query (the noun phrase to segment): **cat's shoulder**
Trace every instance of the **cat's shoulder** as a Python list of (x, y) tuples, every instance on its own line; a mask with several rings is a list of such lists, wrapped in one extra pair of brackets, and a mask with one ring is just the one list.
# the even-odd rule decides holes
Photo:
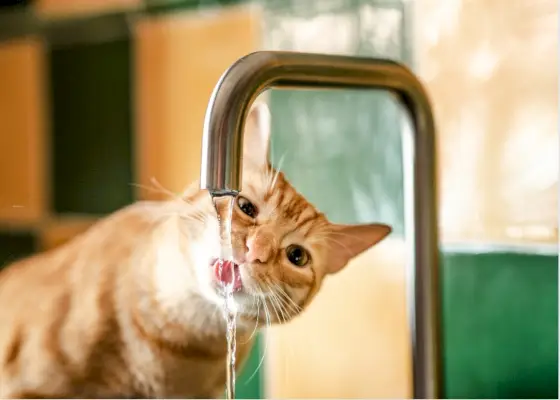
[(67, 259), (69, 254), (79, 253), (84, 254), (100, 247), (105, 247), (110, 244), (112, 248), (126, 245), (132, 236), (140, 236), (165, 215), (165, 210), (167, 206), (164, 202), (148, 201), (139, 201), (124, 207), (106, 216), (99, 219), (82, 232), (77, 234), (73, 238), (58, 246), (49, 250), (39, 252), (25, 258), (16, 260), (0, 269), (0, 283), (9, 275), (12, 275), (32, 264), (58, 264), (60, 260)]
[(103, 230), (108, 228), (122, 230), (134, 229), (140, 226), (148, 226), (158, 222), (169, 214), (172, 204), (167, 201), (137, 201), (118, 210), (111, 214), (102, 218), (91, 227), (90, 230)]

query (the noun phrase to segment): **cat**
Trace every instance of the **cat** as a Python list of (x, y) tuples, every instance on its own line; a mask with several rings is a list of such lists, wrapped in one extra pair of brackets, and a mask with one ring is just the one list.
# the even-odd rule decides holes
[(243, 189), (234, 201), (231, 226), (233, 262), (225, 273), (216, 270), (216, 261), (220, 256), (220, 229), (217, 216), (226, 212), (222, 201), (216, 211), (208, 193), (195, 182), (182, 194), (165, 201), (139, 202), (128, 206), (101, 220), (85, 232), (57, 248), (15, 262), (0, 272), (0, 398), (221, 398), (226, 379), (226, 329), (223, 313), (223, 281), (235, 273), (234, 298), (237, 309), (237, 369), (242, 365), (252, 345), (255, 329), (268, 324), (288, 322), (304, 310), (318, 292), (325, 277), (337, 273), (354, 257), (376, 244), (392, 231), (383, 224), (341, 225), (332, 223), (289, 184), (283, 173), (272, 168), (269, 160), (270, 114), (265, 103), (256, 103), (249, 111), (245, 125), (243, 171)]

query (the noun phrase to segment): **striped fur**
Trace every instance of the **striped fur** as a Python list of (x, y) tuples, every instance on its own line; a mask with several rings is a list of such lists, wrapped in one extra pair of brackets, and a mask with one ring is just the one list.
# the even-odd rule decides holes
[[(218, 220), (209, 195), (194, 184), (183, 196), (160, 202), (140, 202), (125, 208), (102, 220), (84, 233), (56, 249), (17, 262), (0, 272), (0, 398), (220, 398), (225, 382), (225, 326), (221, 312), (224, 300), (215, 288), (210, 261), (220, 253)], [(353, 257), (375, 244), (390, 232), (386, 225), (343, 226), (332, 224), (287, 182), (283, 174), (270, 167), (265, 156), (268, 144), (268, 115), (263, 105), (252, 108), (247, 123), (243, 191), (240, 195), (252, 202), (258, 210), (256, 218), (249, 217), (237, 206), (233, 207), (232, 240), (235, 260), (243, 260), (249, 250), (258, 256), (258, 262), (239, 262), (244, 291), (234, 295), (239, 309), (237, 359), (241, 365), (251, 347), (255, 329), (268, 323), (285, 323), (302, 312), (318, 291), (325, 276), (337, 272)], [(295, 267), (286, 257), (286, 247), (297, 243), (310, 253), (310, 263), (303, 267)]]

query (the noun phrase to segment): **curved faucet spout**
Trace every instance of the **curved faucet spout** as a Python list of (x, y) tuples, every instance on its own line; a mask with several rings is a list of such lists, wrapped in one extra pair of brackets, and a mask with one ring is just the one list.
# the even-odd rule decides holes
[(262, 51), (250, 54), (238, 60), (222, 75), (212, 94), (205, 117), (202, 149), (201, 188), (209, 190), (213, 195), (236, 194), (241, 190), (242, 158), (244, 123), (251, 104), (261, 92), (269, 88), (314, 89), (380, 89), (393, 93), (408, 112), (412, 122), (414, 132), (405, 136), (405, 196), (406, 238), (411, 250), (408, 265), (410, 278), (408, 291), (409, 323), (412, 338), (413, 378), (413, 398), (439, 398), (441, 385), (440, 372), (440, 343), (437, 210), (435, 139), (435, 128), (429, 100), (421, 83), (405, 66), (391, 61), (344, 56), (288, 52)]

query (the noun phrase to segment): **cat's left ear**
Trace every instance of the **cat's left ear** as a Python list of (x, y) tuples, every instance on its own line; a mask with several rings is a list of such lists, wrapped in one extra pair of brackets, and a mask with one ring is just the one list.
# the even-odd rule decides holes
[(267, 104), (263, 102), (255, 102), (248, 113), (245, 123), (244, 146), (244, 155), (243, 153), (244, 162), (248, 162), (258, 167), (268, 164), (271, 117)]
[(332, 274), (338, 272), (346, 266), (350, 260), (373, 246), (390, 234), (392, 230), (390, 226), (383, 224), (339, 225), (341, 224), (332, 224), (331, 231), (328, 236), (329, 252), (329, 258), (328, 273)]

